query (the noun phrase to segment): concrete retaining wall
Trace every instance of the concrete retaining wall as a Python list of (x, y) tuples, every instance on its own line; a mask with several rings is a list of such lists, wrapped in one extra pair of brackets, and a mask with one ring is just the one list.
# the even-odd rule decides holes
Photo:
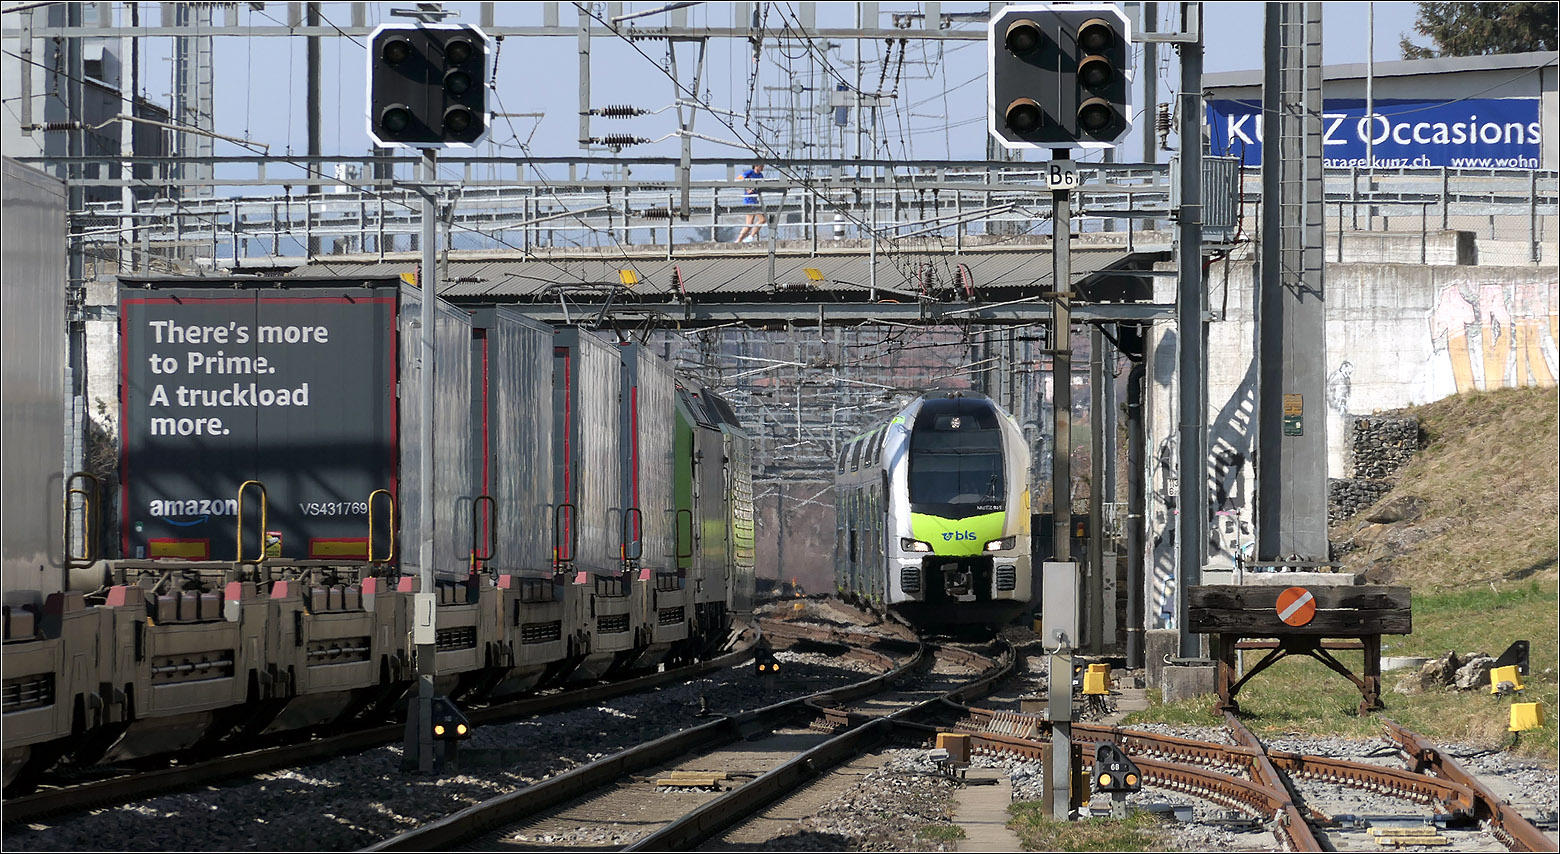
[[(1328, 441), (1328, 476), (1355, 478), (1346, 455), (1347, 418), (1426, 403), (1460, 392), (1501, 387), (1552, 386), (1560, 374), (1560, 303), (1555, 269), (1542, 267), (1424, 266), (1416, 264), (1329, 264), (1326, 269), (1327, 336), (1314, 345), (1323, 351), (1328, 374), (1323, 404)], [(1253, 540), (1256, 374), (1253, 353), (1256, 330), (1252, 314), (1257, 265), (1247, 261), (1214, 264), (1208, 272), (1209, 304), (1215, 319), (1209, 327), (1208, 465), (1209, 566), (1228, 566)], [(1175, 352), (1176, 336), (1173, 322), (1154, 327), (1148, 345), (1147, 468), (1148, 506), (1146, 626), (1167, 627), (1174, 610), (1177, 493)], [(1160, 279), (1155, 301), (1174, 302), (1174, 280)]]

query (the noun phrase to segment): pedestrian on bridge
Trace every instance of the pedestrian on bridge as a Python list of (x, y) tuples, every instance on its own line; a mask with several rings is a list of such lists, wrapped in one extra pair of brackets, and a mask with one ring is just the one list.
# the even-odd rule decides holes
[[(748, 242), (756, 239), (767, 219), (766, 215), (756, 207), (760, 204), (760, 195), (758, 190), (750, 188), (745, 191), (743, 199), (743, 205), (755, 206), (746, 216), (745, 226), (737, 235), (735, 242)], [(741, 179), (746, 180), (763, 179), (764, 162), (760, 161), (754, 164), (752, 168), (742, 174)]]

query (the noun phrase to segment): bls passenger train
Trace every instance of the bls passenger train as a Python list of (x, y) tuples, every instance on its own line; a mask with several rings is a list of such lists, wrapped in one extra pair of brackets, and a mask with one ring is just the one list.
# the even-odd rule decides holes
[[(726, 642), (734, 614), (752, 609), (754, 554), (750, 442), (727, 403), (711, 391), (679, 382), (668, 365), (639, 344), (609, 341), (586, 329), (548, 327), (506, 307), (460, 308), (442, 302), (426, 312), (416, 291), (397, 280), (122, 279), (120, 283), (120, 457), (114, 485), (85, 474), (12, 483), (11, 449), (30, 437), (6, 432), (6, 495), (67, 497), (64, 520), (54, 497), (49, 552), (12, 556), (10, 515), (6, 531), (3, 737), (7, 793), (15, 793), (57, 760), (86, 763), (201, 750), (223, 739), (323, 727), (392, 714), (419, 672), (411, 630), (422, 569), (421, 519), (432, 515), (436, 690), (460, 701), (502, 698), (550, 685), (710, 656)], [(420, 500), (421, 391), (431, 368), (433, 503)], [(56, 386), (52, 409), (33, 422), (40, 442), (60, 434), (65, 409)], [(422, 323), (434, 325), (435, 359), (425, 364), (420, 348)], [(6, 359), (14, 341), (7, 311)], [(104, 539), (115, 559), (98, 559)]]
[(1030, 603), (1030, 498), (1028, 489), (1029, 449), (1015, 420), (992, 400), (976, 392), (926, 392), (890, 419), (849, 440), (839, 458), (836, 477), (837, 519), (836, 579), (839, 591), (864, 603), (891, 611), (917, 626), (1000, 625), (1024, 612)]

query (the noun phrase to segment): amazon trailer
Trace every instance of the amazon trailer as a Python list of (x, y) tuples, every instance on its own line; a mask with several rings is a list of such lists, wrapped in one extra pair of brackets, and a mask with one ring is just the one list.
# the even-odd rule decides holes
[[(120, 279), (121, 432), (120, 539), (124, 558), (217, 561), (295, 560), (390, 563), (409, 575), (419, 570), (419, 396), (421, 392), (421, 295), (398, 279), (265, 280), (238, 277), (222, 279)], [(443, 580), (468, 578), (473, 547), (471, 507), (476, 490), (470, 460), (471, 327), (469, 314), (440, 302), (435, 312), (434, 441), (434, 574)]]

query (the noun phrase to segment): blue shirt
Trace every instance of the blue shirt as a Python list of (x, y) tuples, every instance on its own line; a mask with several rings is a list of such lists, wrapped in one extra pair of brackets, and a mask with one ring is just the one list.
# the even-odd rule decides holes
[[(758, 191), (754, 189), (749, 189), (745, 191), (743, 200), (745, 204), (753, 205), (758, 203)], [(763, 173), (749, 168), (741, 177), (746, 180), (761, 179), (764, 177)]]

